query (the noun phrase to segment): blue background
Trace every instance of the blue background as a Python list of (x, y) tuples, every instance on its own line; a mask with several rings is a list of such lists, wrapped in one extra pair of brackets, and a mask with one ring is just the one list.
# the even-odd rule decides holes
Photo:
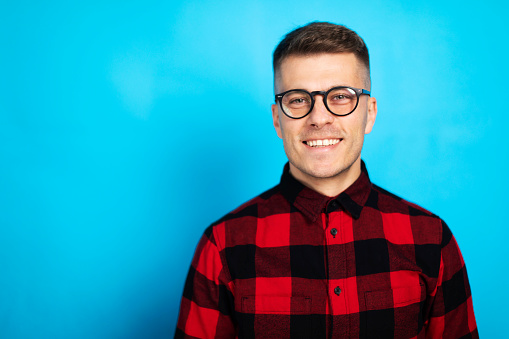
[(496, 1), (316, 1), (227, 1), (134, 1), (73, 3), (65, 1), (3, 3), (0, 19), (0, 338), (165, 338), (173, 335), (184, 281), (197, 242), (206, 226), (238, 205), (277, 183), (285, 160), (282, 144), (273, 130), (270, 109), (273, 100), (271, 52), (285, 33), (309, 21), (322, 20), (345, 24), (358, 32), (369, 45), (372, 65), (372, 93), (378, 100), (379, 113), (373, 132), (367, 138), (363, 154), (373, 182), (440, 215), (449, 224), (460, 245), (467, 264), (480, 334), (489, 339), (507, 332), (504, 306), (508, 303), (507, 274), (507, 240), (508, 139), (504, 133), (509, 122), (506, 99), (508, 6)]

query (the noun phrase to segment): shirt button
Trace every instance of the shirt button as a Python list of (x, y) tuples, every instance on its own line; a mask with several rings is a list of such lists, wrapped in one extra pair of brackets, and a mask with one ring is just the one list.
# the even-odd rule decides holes
[(341, 290), (338, 285), (336, 288), (335, 286), (334, 293), (339, 296), (341, 292)]
[(333, 200), (331, 203), (331, 207), (333, 208), (337, 208), (338, 204), (336, 200)]
[(336, 228), (332, 228), (330, 232), (333, 236), (336, 236), (338, 232)]

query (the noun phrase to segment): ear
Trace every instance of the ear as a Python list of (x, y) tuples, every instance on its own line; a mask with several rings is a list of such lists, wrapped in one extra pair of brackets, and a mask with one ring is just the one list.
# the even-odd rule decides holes
[(272, 110), (273, 124), (278, 136), (278, 137), (282, 139), (282, 135), (280, 123), (279, 119), (279, 115), (278, 113), (279, 109), (277, 104), (272, 104), (271, 109)]
[(367, 120), (365, 130), (365, 134), (369, 134), (371, 131), (375, 122), (377, 114), (377, 103), (376, 98), (370, 97), (369, 97), (368, 101)]

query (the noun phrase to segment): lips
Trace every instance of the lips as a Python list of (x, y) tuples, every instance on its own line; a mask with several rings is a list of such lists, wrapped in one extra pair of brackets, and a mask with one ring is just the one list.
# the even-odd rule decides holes
[(342, 140), (340, 139), (335, 138), (331, 139), (324, 139), (306, 140), (302, 142), (311, 147), (325, 147), (334, 145), (340, 142)]

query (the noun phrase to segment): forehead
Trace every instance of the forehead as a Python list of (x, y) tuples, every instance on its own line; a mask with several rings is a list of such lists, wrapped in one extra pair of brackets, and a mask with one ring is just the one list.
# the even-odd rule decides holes
[(323, 53), (325, 54), (289, 56), (282, 61), (275, 75), (275, 88), (277, 92), (285, 91), (290, 89), (299, 88), (309, 90), (324, 90), (334, 86), (346, 85), (356, 87), (362, 87), (364, 83), (363, 68), (358, 59), (353, 53)]

